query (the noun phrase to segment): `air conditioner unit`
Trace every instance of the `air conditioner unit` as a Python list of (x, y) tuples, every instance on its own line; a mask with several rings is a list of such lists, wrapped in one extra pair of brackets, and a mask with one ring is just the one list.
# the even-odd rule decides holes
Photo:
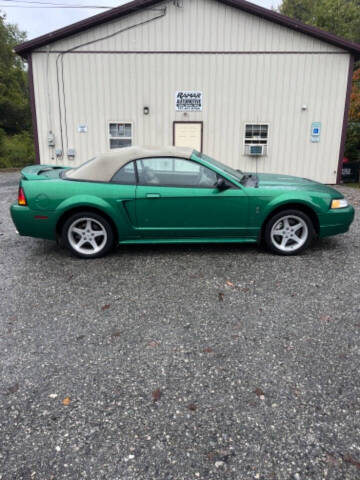
[(265, 153), (265, 145), (259, 144), (251, 144), (248, 149), (250, 157), (251, 156), (263, 156)]

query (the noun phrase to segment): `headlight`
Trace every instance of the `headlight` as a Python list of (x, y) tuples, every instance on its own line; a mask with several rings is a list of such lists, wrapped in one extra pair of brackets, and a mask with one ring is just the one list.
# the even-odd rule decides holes
[(348, 203), (346, 199), (334, 199), (336, 200), (332, 200), (331, 205), (331, 209), (339, 209), (344, 208), (348, 206)]

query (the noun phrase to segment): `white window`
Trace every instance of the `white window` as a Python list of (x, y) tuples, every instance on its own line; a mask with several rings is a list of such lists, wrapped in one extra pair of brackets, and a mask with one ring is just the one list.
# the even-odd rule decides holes
[(133, 131), (133, 127), (132, 123), (128, 122), (109, 122), (109, 148), (112, 149), (127, 147), (132, 145)]
[(245, 127), (244, 151), (245, 155), (266, 155), (267, 153), (268, 146), (269, 128), (269, 124), (258, 124), (246, 124)]

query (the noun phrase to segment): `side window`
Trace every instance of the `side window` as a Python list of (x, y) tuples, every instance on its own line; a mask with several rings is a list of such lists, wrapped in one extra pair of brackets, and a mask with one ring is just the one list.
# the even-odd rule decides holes
[(114, 149), (127, 147), (132, 145), (133, 127), (132, 123), (126, 123), (110, 122), (109, 125), (109, 145), (110, 149)]
[(135, 166), (134, 162), (132, 162), (127, 164), (120, 169), (118, 171), (113, 177), (111, 181), (113, 182), (111, 183), (116, 183), (124, 185), (135, 185), (136, 183)]
[(179, 187), (191, 187), (214, 188), (217, 178), (217, 174), (211, 170), (190, 160), (168, 157), (159, 158), (150, 158), (137, 161), (137, 165), (140, 185), (155, 185)]

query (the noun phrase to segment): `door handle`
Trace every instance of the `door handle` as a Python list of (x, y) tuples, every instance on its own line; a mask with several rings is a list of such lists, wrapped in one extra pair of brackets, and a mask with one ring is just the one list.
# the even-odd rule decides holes
[(146, 198), (153, 199), (157, 199), (161, 197), (162, 196), (158, 193), (148, 193), (147, 195), (146, 193)]

